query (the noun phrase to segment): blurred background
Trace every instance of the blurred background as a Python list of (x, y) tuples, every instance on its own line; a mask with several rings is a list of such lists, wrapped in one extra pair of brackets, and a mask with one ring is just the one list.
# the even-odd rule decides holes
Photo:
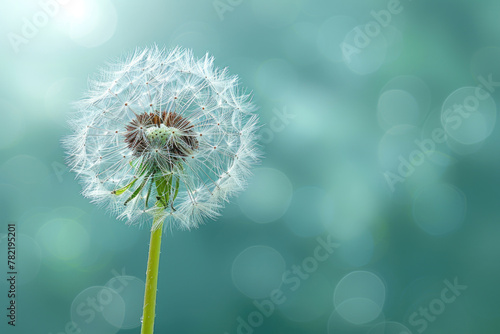
[(496, 125), (497, 105), (500, 101), (500, 2), (496, 0), (354, 0), (188, 0), (184, 1), (48, 0), (3, 0), (0, 12), (0, 60), (3, 68), (0, 83), (0, 208), (1, 212), (0, 257), (2, 274), (7, 272), (7, 223), (17, 223), (17, 327), (7, 326), (8, 281), (1, 279), (1, 333), (139, 333), (149, 236), (148, 229), (120, 223), (82, 197), (74, 175), (67, 170), (59, 140), (69, 132), (65, 124), (72, 102), (81, 97), (87, 86), (87, 78), (108, 60), (136, 48), (150, 45), (191, 47), (199, 58), (208, 52), (216, 57), (216, 64), (240, 76), (243, 85), (253, 90), (263, 125), (260, 136), (267, 157), (255, 172), (248, 190), (226, 207), (221, 218), (190, 232), (175, 231), (163, 237), (156, 324), (157, 333), (323, 333), (415, 333), (500, 333), (500, 262), (499, 158), (500, 129)]

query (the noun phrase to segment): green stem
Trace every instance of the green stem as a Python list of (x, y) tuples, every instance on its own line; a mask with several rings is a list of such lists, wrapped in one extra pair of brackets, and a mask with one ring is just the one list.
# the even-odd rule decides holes
[(155, 218), (153, 225), (156, 229), (151, 231), (149, 254), (147, 267), (146, 280), (143, 314), (141, 334), (152, 334), (154, 330), (155, 309), (156, 303), (157, 284), (158, 276), (159, 263), (161, 243), (161, 239), (163, 231), (163, 221), (157, 222), (158, 218)]

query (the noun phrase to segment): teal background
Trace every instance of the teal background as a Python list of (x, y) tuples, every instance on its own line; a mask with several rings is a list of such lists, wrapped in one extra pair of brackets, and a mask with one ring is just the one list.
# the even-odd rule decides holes
[[(92, 205), (78, 193), (82, 190), (65, 166), (60, 141), (68, 132), (65, 123), (73, 102), (85, 92), (87, 78), (108, 60), (136, 48), (150, 45), (191, 47), (199, 58), (208, 51), (216, 57), (216, 64), (240, 76), (243, 85), (253, 90), (263, 125), (261, 142), (266, 156), (246, 192), (226, 207), (221, 218), (192, 231), (168, 231), (163, 240), (158, 294), (156, 327), (158, 333), (496, 333), (500, 332), (500, 268), (499, 153), (500, 132), (496, 124), (498, 87), (471, 112), (446, 114), (446, 110), (471, 99), (482, 78), (500, 81), (500, 2), (493, 0), (404, 0), (388, 21), (349, 62), (339, 46), (344, 42), (354, 43), (352, 29), (375, 20), (370, 13), (387, 9), (393, 1), (279, 0), (96, 1), (73, 0), (47, 9), (56, 13), (44, 16), (40, 2), (5, 0), (0, 7), (0, 109), (0, 209), (1, 215), (0, 268), (6, 272), (6, 223), (17, 222), (18, 307), (16, 328), (6, 326), (7, 280), (0, 282), (1, 318), (0, 333), (139, 333), (149, 233), (145, 227), (127, 226)], [(321, 262), (310, 258), (321, 244), (316, 238), (334, 240), (339, 246)], [(254, 302), (263, 303), (277, 287), (282, 290), (281, 303), (267, 309), (269, 316), (260, 316)], [(23, 25), (35, 18), (41, 26), (15, 50), (11, 38), (21, 38)], [(429, 144), (427, 154), (420, 154), (415, 139)], [(390, 186), (399, 168), (409, 173)], [(434, 131), (448, 136), (442, 143), (433, 136)], [(300, 266), (301, 273), (293, 273), (293, 265)], [(241, 327), (238, 317), (250, 325)], [(460, 290), (449, 289), (456, 282)], [(101, 288), (107, 284), (116, 290)], [(71, 320), (79, 326), (75, 332)]]

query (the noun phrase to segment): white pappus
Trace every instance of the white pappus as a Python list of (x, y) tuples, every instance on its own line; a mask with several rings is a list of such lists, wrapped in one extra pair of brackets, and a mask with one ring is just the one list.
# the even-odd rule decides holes
[(75, 111), (68, 120), (73, 133), (62, 140), (68, 155), (68, 163), (83, 186), (83, 195), (130, 223), (140, 224), (152, 220), (153, 230), (164, 221), (163, 226), (189, 228), (196, 227), (206, 219), (215, 219), (229, 197), (244, 189), (252, 166), (258, 162), (261, 156), (257, 141), (258, 120), (250, 94), (241, 89), (237, 77), (229, 75), (226, 70), (214, 67), (214, 58), (208, 55), (196, 60), (190, 50), (178, 48), (167, 50), (154, 47), (139, 49), (122, 59), (110, 63), (100, 71), (97, 77), (89, 81), (89, 89), (85, 97), (75, 103)]

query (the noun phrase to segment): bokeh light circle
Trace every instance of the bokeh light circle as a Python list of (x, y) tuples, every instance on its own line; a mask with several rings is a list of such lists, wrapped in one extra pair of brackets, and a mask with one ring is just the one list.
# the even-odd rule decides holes
[[(145, 282), (134, 276), (123, 275), (121, 276), (116, 276), (109, 280), (105, 285), (108, 288), (113, 290), (120, 295), (124, 302), (125, 306), (124, 318), (121, 327), (123, 329), (130, 329), (139, 327), (141, 324), (141, 319), (143, 311), (143, 302), (145, 287)], [(108, 311), (109, 312), (103, 312), (103, 315), (108, 322), (113, 323), (114, 319), (116, 319), (116, 314)]]
[(39, 243), (43, 250), (56, 259), (66, 261), (75, 259), (85, 254), (85, 253), (89, 248), (89, 236), (85, 228), (75, 220), (61, 218), (57, 218), (48, 221), (40, 228), (36, 235), (36, 239)]
[(267, 168), (258, 168), (254, 170), (254, 175), (250, 183), (247, 190), (238, 197), (238, 203), (243, 213), (251, 220), (258, 223), (267, 223), (272, 222), (282, 217), (290, 204), (293, 188), (291, 183), (287, 176), (277, 169)]
[(336, 307), (335, 311), (347, 321), (351, 323), (356, 325), (360, 325), (368, 323), (378, 318), (382, 312), (382, 308), (378, 304), (371, 300), (366, 298), (352, 298), (343, 302)]
[[(366, 334), (373, 324), (383, 322), (385, 321), (385, 316), (383, 312), (375, 319), (369, 322), (364, 323), (360, 323), (361, 320), (366, 320), (374, 317), (374, 313), (378, 311), (378, 306), (365, 302), (365, 306), (363, 309), (356, 311), (355, 309), (354, 314), (346, 316), (357, 322), (356, 324), (347, 320), (335, 309), (331, 314), (328, 320), (327, 329), (327, 334)], [(341, 311), (345, 312), (350, 305), (343, 305)], [(356, 317), (356, 314), (361, 316)]]
[(406, 174), (410, 174), (411, 170), (414, 169), (407, 165), (412, 163), (409, 160), (410, 154), (419, 148), (415, 145), (415, 140), (420, 140), (420, 131), (417, 127), (409, 125), (398, 125), (388, 130), (381, 139), (379, 143), (379, 160), (381, 167), (385, 170), (401, 174), (406, 177)]
[(71, 319), (80, 330), (79, 334), (116, 334), (122, 326), (125, 316), (125, 303), (121, 296), (112, 289), (104, 286), (92, 286), (79, 293), (74, 299), (71, 305)]
[(348, 299), (355, 298), (365, 298), (370, 299), (381, 307), (384, 305), (385, 299), (385, 293), (386, 291), (385, 286), (381, 279), (376, 275), (367, 271), (353, 271), (342, 278), (337, 285), (334, 294), (334, 305), (337, 306)]
[(372, 328), (370, 330), (367, 334), (412, 334), (412, 332), (405, 326), (400, 323), (396, 322), (384, 322), (376, 325)]
[(458, 142), (465, 145), (471, 145), (479, 143), (483, 141), (490, 136), (494, 129), (496, 122), (497, 107), (495, 102), (490, 93), (481, 88), (473, 87), (463, 87), (450, 94), (443, 104), (441, 115), (441, 119), (443, 127), (448, 135)]
[(91, 48), (99, 46), (111, 39), (115, 32), (117, 24), (117, 14), (114, 4), (109, 0), (73, 0), (65, 6), (70, 26), (68, 32), (72, 40), (78, 44), (87, 48)]
[(431, 103), (431, 93), (429, 88), (425, 82), (420, 78), (415, 76), (407, 75), (397, 76), (392, 79), (382, 88), (382, 92), (390, 90), (402, 90), (409, 93), (415, 100), (418, 104), (418, 108), (421, 114), (426, 114), (429, 110)]
[(385, 301), (385, 297), (386, 291), (385, 286), (381, 279), (376, 275), (367, 271), (354, 271), (343, 277), (336, 286), (334, 294), (334, 305), (337, 311), (343, 318), (352, 323), (357, 324), (362, 324), (370, 322), (374, 320), (381, 314)]
[(270, 247), (261, 245), (252, 246), (242, 251), (235, 259), (232, 265), (232, 279), (235, 286), (244, 294), (250, 298), (256, 299), (263, 298), (268, 298), (272, 290), (279, 288), (282, 281), (282, 276), (285, 271), (285, 261), (279, 252)]
[(387, 90), (380, 95), (377, 107), (377, 112), (379, 124), (383, 129), (388, 130), (397, 125), (418, 125), (420, 116), (419, 113), (419, 108), (416, 100), (411, 94), (403, 90)]

